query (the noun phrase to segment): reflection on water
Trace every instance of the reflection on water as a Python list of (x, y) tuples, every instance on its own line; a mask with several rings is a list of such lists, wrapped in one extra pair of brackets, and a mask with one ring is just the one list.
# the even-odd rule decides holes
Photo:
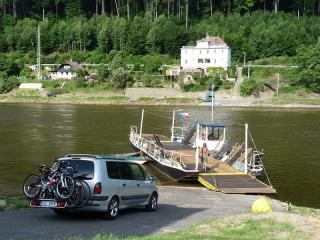
[[(37, 165), (43, 163), (50, 164), (54, 158), (70, 153), (93, 153), (97, 154), (127, 152), (132, 151), (128, 140), (129, 125), (139, 125), (140, 116), (142, 107), (136, 106), (39, 105), (27, 105), (1, 104), (0, 112), (0, 191), (10, 195), (20, 193), (21, 183), (26, 175), (34, 171)], [(306, 110), (227, 108), (216, 108), (214, 114), (216, 121), (228, 124), (227, 134), (228, 138), (234, 137), (243, 141), (244, 135), (243, 124), (247, 122), (257, 145), (265, 150), (264, 162), (268, 170), (270, 178), (274, 186), (278, 191), (276, 198), (307, 206), (320, 207), (320, 137), (320, 110)], [(143, 131), (145, 132), (169, 135), (173, 107), (145, 107), (146, 111)], [(210, 107), (185, 107), (182, 111), (188, 111), (193, 120), (211, 120)], [(158, 174), (154, 169), (147, 167), (149, 171), (158, 176), (163, 183), (168, 181), (165, 177)], [(165, 118), (149, 113), (151, 112), (169, 117)]]

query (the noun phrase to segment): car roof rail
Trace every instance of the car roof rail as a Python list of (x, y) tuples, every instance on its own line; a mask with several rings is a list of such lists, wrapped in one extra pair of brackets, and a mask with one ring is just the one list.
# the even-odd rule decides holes
[(71, 158), (75, 157), (80, 158), (95, 158), (93, 159), (99, 158), (99, 155), (89, 154), (69, 154), (64, 157), (66, 158)]

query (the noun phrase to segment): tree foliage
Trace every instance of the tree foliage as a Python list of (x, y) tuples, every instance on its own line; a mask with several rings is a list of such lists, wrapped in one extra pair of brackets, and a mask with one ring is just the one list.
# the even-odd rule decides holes
[(119, 69), (114, 70), (112, 74), (111, 81), (112, 86), (117, 89), (123, 89), (130, 85), (132, 85), (133, 81), (133, 80), (129, 73), (122, 68), (117, 68)]
[[(132, 0), (99, 1), (85, 0), (46, 0), (42, 1), (32, 0), (0, 0), (0, 52), (14, 54), (0, 54), (0, 70), (9, 75), (18, 75), (24, 63), (34, 64), (37, 45), (37, 25), (41, 25), (41, 46), (44, 63), (59, 63), (71, 59), (80, 62), (107, 63), (115, 70), (129, 63), (141, 66), (147, 72), (159, 72), (160, 65), (173, 63), (173, 58), (178, 59), (181, 46), (191, 45), (208, 34), (222, 37), (232, 50), (232, 59), (234, 63), (241, 62), (245, 52), (247, 60), (252, 60), (277, 56), (296, 56), (302, 47), (316, 44), (320, 35), (320, 20), (318, 16), (320, 12), (320, 0), (267, 1), (263, 0), (216, 0), (212, 1), (204, 0), (185, 1), (181, 0), (150, 0), (146, 1)], [(304, 68), (304, 79), (308, 75), (311, 79), (315, 79), (315, 68)], [(316, 89), (317, 83), (310, 83), (309, 88)], [(309, 84), (307, 80), (300, 79), (304, 84)]]
[(299, 48), (298, 53), (298, 59), (299, 59), (302, 66), (302, 70), (300, 73), (300, 78), (298, 82), (296, 83), (305, 85), (306, 87), (315, 92), (320, 93), (320, 45), (319, 43), (314, 45), (306, 46)]

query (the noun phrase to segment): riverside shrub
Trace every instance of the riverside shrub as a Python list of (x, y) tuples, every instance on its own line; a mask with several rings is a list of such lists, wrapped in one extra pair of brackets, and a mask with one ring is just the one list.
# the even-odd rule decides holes
[(6, 79), (0, 79), (0, 95), (1, 93), (5, 93), (9, 92), (18, 86), (19, 86), (20, 83), (19, 80), (15, 77), (12, 76)]
[(248, 96), (252, 95), (253, 92), (258, 89), (258, 84), (253, 80), (251, 80), (241, 84), (240, 87), (240, 95), (243, 96)]

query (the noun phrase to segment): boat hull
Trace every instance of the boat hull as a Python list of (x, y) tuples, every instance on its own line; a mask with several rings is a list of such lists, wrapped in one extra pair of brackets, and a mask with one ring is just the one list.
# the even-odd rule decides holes
[[(160, 163), (154, 159), (152, 157), (148, 156), (150, 164), (163, 174), (175, 181), (182, 182), (197, 182), (199, 172), (188, 172), (184, 171), (171, 167), (164, 165)], [(140, 149), (136, 148), (133, 144), (132, 146), (135, 152), (140, 151)]]

